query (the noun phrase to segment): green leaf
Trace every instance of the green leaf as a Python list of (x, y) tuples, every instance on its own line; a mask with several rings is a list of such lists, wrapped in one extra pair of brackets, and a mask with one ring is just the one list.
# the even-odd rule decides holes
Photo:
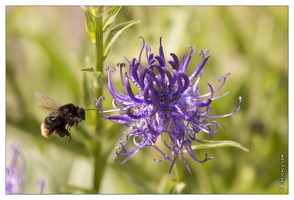
[(184, 189), (186, 188), (186, 183), (182, 182), (178, 183), (175, 183), (174, 188), (173, 187), (172, 191), (169, 191), (173, 194), (182, 194)]
[(199, 144), (192, 146), (193, 151), (194, 150), (201, 149), (213, 148), (224, 147), (234, 147), (239, 148), (247, 152), (249, 152), (249, 150), (248, 149), (244, 147), (240, 144), (236, 142), (227, 140), (216, 141), (212, 140), (201, 140), (200, 144)]
[(94, 79), (94, 87), (97, 88), (101, 88), (103, 85), (103, 76), (102, 72), (98, 71), (94, 72), (93, 74), (95, 78)]
[(83, 68), (78, 71), (82, 71), (93, 72), (94, 70), (94, 68), (92, 67), (86, 67), (88, 68)]
[(107, 11), (107, 12), (103, 14), (102, 21), (103, 32), (107, 31), (107, 30), (115, 21), (116, 16), (120, 10), (122, 6), (113, 6), (112, 8)]
[(95, 32), (96, 31), (95, 24), (95, 15), (92, 14), (85, 6), (81, 6), (84, 12), (86, 25), (88, 33), (93, 43), (97, 42), (96, 41), (96, 37)]
[(124, 30), (133, 25), (140, 22), (139, 20), (133, 20), (131, 21), (125, 22), (118, 25), (112, 28), (109, 32), (105, 40), (104, 44), (103, 61), (107, 56), (111, 47), (114, 43), (118, 37)]
[(96, 16), (96, 13), (99, 8), (99, 6), (90, 6), (90, 12), (94, 15), (92, 16), (98, 17), (100, 16)]

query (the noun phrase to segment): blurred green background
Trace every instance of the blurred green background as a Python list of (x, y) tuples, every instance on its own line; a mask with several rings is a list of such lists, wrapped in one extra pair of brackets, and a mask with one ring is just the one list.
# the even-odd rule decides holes
[[(257, 7), (253, 6), (222, 7), (198, 6), (139, 6), (122, 7), (115, 24), (134, 19), (142, 21), (122, 33), (111, 50), (104, 64), (108, 66), (115, 66), (120, 62), (125, 62), (123, 56), (130, 59), (138, 56), (142, 45), (139, 36), (143, 36), (154, 52), (158, 53), (159, 37), (163, 36), (163, 43), (166, 59), (170, 59), (169, 52), (177, 53), (178, 57), (186, 56), (189, 51), (188, 45), (196, 46), (196, 50), (209, 49), (212, 55), (205, 67), (200, 86), (203, 92), (209, 91), (208, 82), (215, 88), (219, 85), (218, 78), (228, 72), (232, 73), (221, 92), (231, 91), (229, 95), (213, 102), (213, 114), (225, 114), (235, 110), (238, 96), (242, 96), (243, 100), (240, 111), (232, 116), (217, 121), (226, 127), (226, 131), (220, 130), (212, 139), (219, 140), (233, 140), (249, 148), (249, 153), (235, 148), (221, 148), (197, 151), (196, 153), (201, 160), (206, 152), (215, 159), (201, 164), (186, 156), (187, 161), (192, 171), (192, 175), (182, 166), (185, 188), (182, 192), (203, 194), (218, 193), (240, 194), (255, 193), (279, 193), (281, 164), (280, 159), (282, 153), (286, 159), (286, 181), (283, 194), (288, 192), (288, 7), (284, 6)], [(44, 193), (59, 193), (82, 192), (73, 188), (91, 189), (93, 180), (93, 157), (90, 151), (91, 139), (94, 135), (94, 111), (87, 112), (86, 120), (79, 125), (79, 130), (71, 129), (73, 143), (68, 143), (68, 138), (61, 138), (55, 135), (49, 140), (40, 136), (40, 124), (47, 114), (35, 106), (39, 103), (34, 95), (35, 91), (43, 92), (62, 104), (73, 103), (82, 107), (94, 97), (91, 89), (87, 96), (83, 88), (86, 84), (90, 89), (94, 81), (92, 74), (79, 71), (82, 67), (95, 66), (95, 48), (87, 33), (82, 8), (77, 6), (24, 6), (6, 6), (6, 146), (16, 139), (22, 143), (22, 151), (27, 161), (27, 173), (25, 179), (26, 193), (38, 193), (39, 187), (35, 180), (40, 177), (46, 180)], [(117, 162), (113, 159), (115, 147), (121, 134), (125, 130), (124, 126), (105, 122), (105, 145), (109, 149), (113, 149), (107, 159), (106, 169), (103, 176), (100, 193), (113, 194), (140, 193), (167, 193), (172, 187), (172, 182), (176, 175), (175, 169), (168, 175), (170, 162), (156, 163), (152, 160), (162, 158), (153, 148), (145, 148), (125, 164), (121, 165), (122, 157)], [(187, 72), (191, 74), (201, 60), (201, 56), (194, 54)], [(104, 106), (111, 109), (110, 96), (105, 86), (104, 93), (106, 100)], [(211, 139), (208, 134), (200, 133), (198, 139)], [(117, 72), (117, 88), (122, 87)], [(11, 159), (7, 153), (6, 160)]]

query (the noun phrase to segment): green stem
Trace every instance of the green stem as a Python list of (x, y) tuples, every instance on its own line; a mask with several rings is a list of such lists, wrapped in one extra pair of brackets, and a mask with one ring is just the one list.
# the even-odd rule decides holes
[(177, 159), (175, 165), (176, 172), (177, 176), (176, 182), (179, 183), (183, 181), (183, 169), (181, 164), (183, 163), (180, 163), (179, 159)]
[[(173, 192), (177, 194), (181, 194), (185, 192), (185, 184), (183, 170), (183, 163), (181, 163), (180, 159), (177, 159), (175, 165), (177, 178), (175, 179), (174, 186), (174, 190)], [(184, 184), (184, 188), (183, 186)]]
[[(103, 142), (103, 127), (99, 112), (96, 112), (96, 116), (95, 131), (96, 135), (95, 142), (96, 142), (94, 152), (94, 160), (95, 158), (94, 167), (94, 181), (93, 179), (94, 190), (99, 193), (102, 178), (105, 167), (105, 160), (103, 154), (102, 156)], [(96, 9), (96, 14), (95, 12), (96, 18), (95, 22), (96, 24), (96, 44), (95, 42), (96, 48), (96, 72), (103, 72), (103, 40), (102, 19), (103, 7), (98, 7), (98, 9)], [(103, 93), (103, 81), (99, 80), (102, 77), (100, 76), (97, 77), (98, 84), (95, 93), (95, 95), (98, 99)]]
[[(103, 73), (103, 38), (102, 21), (102, 17), (103, 7), (98, 7), (98, 9), (96, 11), (96, 44), (95, 42), (96, 50), (96, 67), (95, 71)], [(103, 93), (103, 81), (99, 80), (101, 77), (102, 76), (98, 75), (97, 79), (96, 97), (99, 98)], [(98, 131), (101, 126), (100, 127), (101, 120), (97, 120), (96, 122), (96, 131)], [(96, 119), (98, 119), (99, 115), (98, 111), (96, 117)]]

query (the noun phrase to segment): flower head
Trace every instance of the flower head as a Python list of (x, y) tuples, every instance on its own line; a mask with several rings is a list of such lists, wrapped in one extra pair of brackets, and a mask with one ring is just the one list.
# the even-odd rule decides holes
[[(17, 142), (15, 142), (10, 145), (10, 147), (13, 153), (12, 156), (11, 162), (8, 164), (6, 164), (6, 194), (21, 194), (25, 192), (24, 178), (26, 173), (26, 162), (24, 157), (20, 150), (20, 144)], [(45, 182), (45, 181), (41, 178), (37, 180), (37, 183), (40, 184), (40, 193), (43, 193)]]
[[(216, 99), (226, 95), (227, 93), (215, 95), (223, 86), (229, 73), (219, 79), (221, 83), (219, 87), (215, 89), (209, 84), (208, 85), (210, 92), (206, 94), (200, 94), (198, 88), (198, 84), (203, 73), (204, 67), (210, 56), (208, 50), (198, 52), (203, 59), (195, 70), (190, 76), (186, 74), (192, 55), (196, 50), (191, 46), (187, 57), (182, 57), (181, 63), (176, 54), (170, 52), (171, 60), (166, 60), (163, 50), (161, 37), (160, 40), (159, 55), (153, 54), (149, 45), (145, 44), (145, 40), (141, 36), (143, 43), (138, 59), (126, 60), (129, 66), (129, 72), (123, 73), (124, 63), (119, 63), (118, 66), (120, 70), (121, 83), (124, 89), (124, 92), (119, 91), (115, 86), (111, 75), (117, 71), (113, 68), (106, 67), (108, 74), (108, 88), (110, 93), (113, 97), (113, 106), (115, 109), (110, 111), (118, 111), (120, 114), (109, 116), (105, 113), (110, 112), (103, 110), (100, 103), (104, 97), (100, 97), (96, 102), (97, 107), (104, 116), (104, 120), (109, 120), (115, 123), (127, 125), (128, 130), (123, 133), (119, 142), (120, 146), (116, 150), (116, 156), (126, 156), (126, 159), (121, 163), (125, 163), (144, 147), (152, 147), (158, 151), (164, 158), (160, 160), (154, 160), (158, 162), (166, 160), (171, 161), (170, 172), (174, 165), (177, 158), (182, 159), (187, 169), (191, 174), (191, 171), (184, 156), (184, 149), (196, 161), (201, 163), (213, 159), (205, 154), (205, 158), (201, 160), (195, 155), (191, 145), (193, 141), (200, 142), (200, 140), (196, 139), (196, 135), (201, 131), (211, 135), (215, 134), (220, 127), (225, 128), (212, 119), (230, 116), (239, 110), (242, 99), (239, 96), (239, 102), (237, 108), (232, 112), (228, 114), (217, 116), (210, 116), (212, 102)], [(161, 150), (156, 143), (160, 139), (167, 148), (165, 150)], [(146, 64), (142, 61), (143, 53), (145, 53), (147, 59)], [(132, 139), (133, 143), (132, 147), (128, 146), (127, 142)], [(135, 95), (135, 90), (138, 91)]]
[(26, 164), (25, 159), (21, 152), (20, 153), (20, 148), (18, 143), (13, 143), (10, 147), (13, 153), (12, 159), (10, 163), (11, 164), (6, 165), (6, 194), (17, 193), (24, 193), (24, 186), (23, 182), (26, 171)]

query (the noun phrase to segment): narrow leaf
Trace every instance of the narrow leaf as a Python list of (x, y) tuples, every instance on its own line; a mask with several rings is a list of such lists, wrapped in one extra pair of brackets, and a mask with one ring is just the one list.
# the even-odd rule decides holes
[(124, 30), (133, 25), (140, 22), (139, 20), (133, 20), (131, 21), (125, 22), (118, 25), (112, 28), (109, 32), (105, 40), (104, 44), (103, 61), (107, 56), (111, 47), (114, 43), (118, 37)]
[(88, 33), (93, 43), (97, 42), (96, 41), (95, 30), (96, 30), (95, 27), (95, 17), (85, 6), (81, 6), (83, 10), (85, 16), (85, 20)]
[(86, 67), (88, 68), (83, 68), (78, 71), (82, 71), (93, 72), (94, 70), (94, 68), (92, 67)]
[(100, 16), (96, 16), (96, 12), (99, 8), (99, 6), (90, 6), (90, 12), (91, 12), (93, 16), (98, 17)]
[(105, 13), (103, 15), (102, 20), (103, 18), (102, 24), (103, 28), (103, 32), (107, 31), (107, 30), (115, 21), (116, 17), (122, 6), (114, 6)]
[(218, 141), (210, 140), (201, 140), (201, 143), (193, 146), (192, 147), (193, 150), (202, 149), (212, 148), (225, 147), (234, 147), (239, 148), (247, 152), (249, 152), (249, 149), (246, 148), (240, 144), (236, 142), (227, 140)]

